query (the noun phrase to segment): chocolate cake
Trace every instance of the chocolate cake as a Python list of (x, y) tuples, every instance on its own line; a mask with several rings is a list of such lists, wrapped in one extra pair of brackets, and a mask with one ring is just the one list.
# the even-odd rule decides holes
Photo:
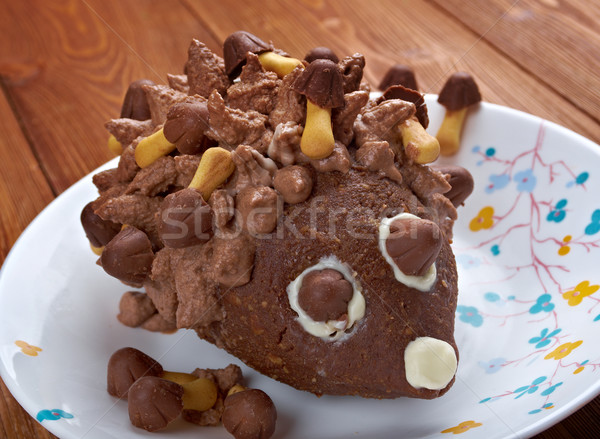
[(454, 380), (458, 356), (453, 336), (457, 291), (456, 265), (450, 245), (456, 209), (472, 191), (472, 176), (464, 168), (429, 166), (439, 155), (439, 142), (424, 131), (428, 115), (421, 93), (398, 85), (380, 97), (370, 97), (368, 84), (361, 77), (366, 60), (359, 54), (340, 58), (327, 48), (310, 51), (306, 60), (294, 59), (253, 35), (240, 31), (226, 38), (222, 58), (194, 39), (184, 75), (169, 75), (169, 86), (139, 80), (130, 86), (120, 118), (107, 123), (112, 145), (122, 150), (118, 167), (93, 176), (100, 195), (85, 208), (81, 222), (105, 272), (144, 292), (126, 292), (121, 301), (119, 321), (152, 330), (193, 329), (202, 338), (230, 352), (251, 367), (296, 388), (319, 394), (354, 395), (377, 398), (413, 397), (433, 399), (448, 391)]

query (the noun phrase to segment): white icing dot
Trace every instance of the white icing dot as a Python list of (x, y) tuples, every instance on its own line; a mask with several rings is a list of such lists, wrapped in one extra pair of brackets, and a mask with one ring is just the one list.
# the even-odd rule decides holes
[(455, 375), (457, 368), (457, 358), (454, 348), (448, 343), (444, 341), (430, 337), (419, 337), (408, 344), (404, 353), (405, 368), (406, 378), (409, 384), (416, 389), (425, 388), (432, 390), (440, 390), (446, 387)]

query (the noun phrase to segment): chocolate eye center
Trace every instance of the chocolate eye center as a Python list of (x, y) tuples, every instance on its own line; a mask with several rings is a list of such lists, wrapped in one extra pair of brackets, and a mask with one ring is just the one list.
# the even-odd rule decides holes
[(346, 280), (339, 271), (332, 269), (326, 269), (322, 270), (315, 270), (307, 274), (304, 278), (301, 285), (298, 298), (300, 306), (313, 320), (324, 322), (332, 320), (341, 320), (347, 313), (348, 304), (352, 298), (353, 292), (353, 288), (350, 282)]

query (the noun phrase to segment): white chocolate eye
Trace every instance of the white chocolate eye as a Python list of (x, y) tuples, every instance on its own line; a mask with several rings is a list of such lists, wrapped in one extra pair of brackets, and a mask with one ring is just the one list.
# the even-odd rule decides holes
[[(287, 289), (288, 299), (291, 307), (298, 315), (297, 320), (308, 333), (327, 341), (335, 341), (348, 334), (345, 331), (351, 328), (356, 322), (364, 317), (366, 305), (361, 286), (352, 274), (352, 270), (345, 264), (340, 261), (334, 256), (330, 256), (320, 260), (317, 264), (306, 269), (293, 281), (288, 285)], [(352, 298), (348, 304), (347, 321), (338, 321), (332, 320), (325, 322), (318, 322), (312, 319), (299, 305), (298, 296), (302, 281), (305, 275), (313, 270), (333, 269), (339, 271), (343, 276), (347, 280), (352, 284), (353, 290), (353, 294)]]
[(415, 276), (407, 275), (400, 270), (392, 258), (388, 253), (386, 246), (386, 241), (390, 234), (390, 224), (394, 221), (400, 219), (414, 218), (418, 219), (418, 217), (409, 213), (401, 213), (391, 218), (382, 218), (379, 228), (379, 248), (387, 263), (392, 267), (396, 280), (411, 288), (424, 292), (430, 291), (436, 280), (437, 274), (435, 263), (431, 265), (427, 272), (422, 276)]
[(408, 344), (404, 353), (405, 368), (406, 378), (409, 384), (416, 389), (425, 388), (432, 390), (440, 390), (446, 387), (455, 375), (457, 368), (457, 358), (454, 348), (448, 343), (444, 341), (430, 337), (419, 337)]

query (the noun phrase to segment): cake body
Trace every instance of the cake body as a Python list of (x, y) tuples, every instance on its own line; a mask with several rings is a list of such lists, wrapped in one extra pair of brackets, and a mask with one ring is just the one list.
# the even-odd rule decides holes
[[(457, 293), (456, 267), (450, 244), (456, 207), (446, 195), (467, 175), (448, 168), (439, 171), (426, 164), (437, 154), (418, 120), (427, 120), (423, 97), (414, 90), (400, 90), (403, 100), (393, 96), (369, 99), (368, 86), (361, 80), (364, 58), (359, 53), (336, 62), (330, 59), (301, 63), (285, 59), (283, 71), (277, 63), (280, 55), (265, 43), (257, 53), (245, 53), (243, 44), (224, 61), (196, 40), (190, 45), (187, 80), (181, 76), (169, 87), (138, 82), (126, 116), (106, 124), (123, 148), (119, 166), (93, 177), (101, 196), (86, 207), (84, 226), (88, 235), (103, 238), (94, 244), (106, 271), (129, 285), (145, 288), (145, 295), (126, 293), (118, 319), (152, 330), (193, 329), (201, 337), (228, 351), (254, 369), (296, 388), (317, 394), (356, 395), (375, 398), (413, 397), (431, 399), (444, 394), (453, 384), (458, 354), (453, 335)], [(134, 120), (132, 114), (150, 114), (148, 120)], [(319, 95), (329, 87), (331, 96)], [(232, 81), (241, 68), (240, 81)], [(460, 202), (469, 194), (461, 191)]]

